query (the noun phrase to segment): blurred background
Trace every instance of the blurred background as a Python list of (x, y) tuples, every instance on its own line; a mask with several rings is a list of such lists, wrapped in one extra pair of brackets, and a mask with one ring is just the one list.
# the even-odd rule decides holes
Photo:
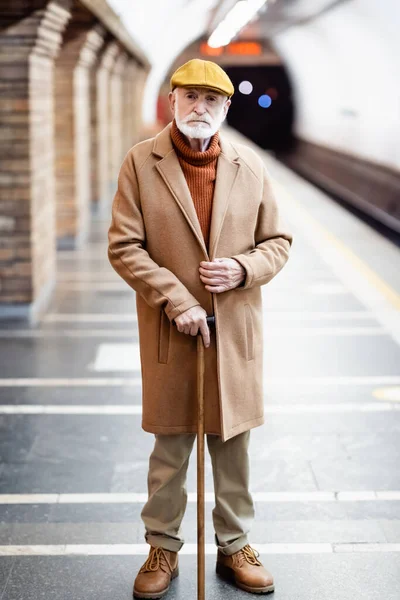
[(237, 90), (226, 123), (325, 190), (398, 233), (400, 229), (399, 181), (400, 149), (400, 80), (398, 76), (400, 7), (397, 2), (379, 3), (373, 0), (152, 0), (141, 2), (126, 0), (92, 0), (76, 1), (2, 0), (0, 4), (1, 28), (1, 109), (0, 250), (0, 315), (35, 320), (48, 303), (56, 276), (56, 249), (79, 247), (87, 237), (90, 212), (108, 207), (122, 159), (129, 146), (161, 129), (171, 118), (167, 100), (170, 76), (177, 66), (194, 57), (213, 60), (226, 69)]
[[(236, 88), (223, 130), (228, 139), (252, 146), (266, 166), (282, 213), (294, 238), (288, 265), (262, 290), (265, 328), (264, 360), (266, 426), (251, 430), (251, 483), (257, 518), (251, 539), (276, 581), (275, 600), (400, 600), (400, 1), (385, 0), (0, 0), (0, 600), (103, 600), (131, 598), (133, 579), (148, 552), (139, 511), (147, 496), (147, 468), (154, 437), (141, 430), (141, 368), (134, 292), (109, 265), (107, 236), (120, 164), (131, 146), (159, 132), (172, 118), (168, 104), (169, 78), (176, 68), (193, 57), (215, 61), (228, 72)], [(188, 503), (181, 574), (168, 595), (171, 599), (196, 598), (196, 481), (193, 467), (188, 473)], [(215, 578), (211, 514), (213, 482), (208, 457), (206, 465), (207, 600), (249, 597)]]

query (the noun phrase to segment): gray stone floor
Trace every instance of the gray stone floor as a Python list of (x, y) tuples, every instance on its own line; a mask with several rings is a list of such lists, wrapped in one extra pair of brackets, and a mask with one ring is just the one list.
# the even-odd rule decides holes
[[(333, 263), (329, 239), (318, 249), (306, 222), (297, 219), (296, 207), (278, 191), (278, 196), (295, 237), (288, 266), (263, 290), (265, 321), (265, 425), (251, 431), (251, 487), (256, 499), (256, 517), (250, 542), (265, 548), (260, 557), (275, 577), (275, 600), (400, 600), (400, 354), (397, 312), (386, 298), (375, 298), (368, 282), (355, 288), (352, 282), (366, 275), (353, 272), (354, 263), (338, 270)], [(90, 238), (84, 250), (58, 252), (58, 286), (49, 311), (38, 326), (30, 327), (20, 323), (0, 323), (0, 495), (0, 525), (0, 600), (122, 600), (131, 598), (133, 580), (145, 557), (138, 549), (144, 544), (140, 501), (115, 499), (122, 494), (144, 494), (147, 489), (147, 465), (154, 438), (140, 429), (141, 414), (101, 414), (101, 406), (140, 407), (141, 398), (140, 377), (139, 364), (133, 358), (131, 370), (117, 370), (115, 360), (138, 343), (134, 293), (116, 275), (107, 261), (107, 234), (109, 215), (92, 218)], [(302, 208), (380, 275), (400, 299), (399, 271), (392, 267), (395, 259), (399, 265), (400, 251), (316, 190), (266, 156), (269, 171)], [(174, 600), (196, 598), (196, 555), (181, 554), (181, 574), (172, 584), (168, 597)], [(216, 576), (213, 555), (206, 554), (206, 600), (250, 597)], [(196, 504), (189, 501), (182, 528), (188, 548), (196, 543)], [(212, 502), (206, 502), (206, 544), (213, 545)], [(187, 485), (190, 493), (196, 492), (196, 453), (191, 458)], [(62, 501), (45, 499), (42, 494), (82, 494), (80, 500)], [(30, 407), (60, 408), (61, 414), (29, 414)], [(206, 460), (206, 491), (214, 490), (209, 456)], [(93, 407), (95, 414), (67, 414), (70, 407)], [(76, 555), (65, 555), (66, 544), (82, 546)], [(89, 494), (109, 494), (101, 503)], [(100, 350), (106, 361), (100, 369)]]

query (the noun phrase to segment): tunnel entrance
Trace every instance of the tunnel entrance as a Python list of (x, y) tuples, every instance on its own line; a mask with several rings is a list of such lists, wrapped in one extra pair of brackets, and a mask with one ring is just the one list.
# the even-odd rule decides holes
[[(292, 139), (292, 128), (294, 111), (290, 81), (283, 66), (246, 66), (224, 67), (235, 87), (235, 93), (226, 119), (227, 123), (261, 147), (268, 150), (281, 151), (288, 149), (291, 145)], [(241, 82), (250, 82), (252, 89), (251, 93), (241, 93), (241, 89), (248, 92), (250, 86)]]

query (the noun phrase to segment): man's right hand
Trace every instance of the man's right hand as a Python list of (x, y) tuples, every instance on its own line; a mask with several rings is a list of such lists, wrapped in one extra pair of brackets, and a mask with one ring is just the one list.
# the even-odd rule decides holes
[(204, 344), (207, 349), (210, 345), (210, 334), (208, 325), (206, 320), (207, 314), (205, 310), (200, 305), (196, 305), (182, 313), (174, 319), (179, 332), (196, 336), (200, 329)]

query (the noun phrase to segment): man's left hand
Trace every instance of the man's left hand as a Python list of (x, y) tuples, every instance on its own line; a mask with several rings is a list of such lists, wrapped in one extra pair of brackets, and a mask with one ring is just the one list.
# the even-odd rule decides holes
[(205, 284), (205, 288), (212, 293), (220, 293), (238, 287), (244, 280), (246, 276), (246, 271), (240, 263), (234, 259), (228, 258), (218, 258), (211, 262), (201, 261), (199, 269), (201, 281)]

